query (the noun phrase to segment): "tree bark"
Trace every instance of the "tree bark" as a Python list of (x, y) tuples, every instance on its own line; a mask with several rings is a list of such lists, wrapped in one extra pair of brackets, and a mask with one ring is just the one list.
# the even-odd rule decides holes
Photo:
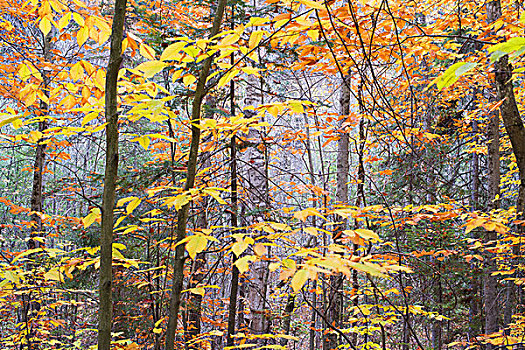
[[(186, 191), (194, 187), (200, 141), (200, 130), (201, 108), (203, 99), (207, 92), (205, 86), (214, 56), (211, 56), (206, 59), (200, 72), (194, 97), (192, 104), (191, 125), (191, 139), (186, 178), (184, 189)], [(176, 248), (170, 305), (170, 309), (167, 329), (166, 334), (166, 350), (174, 350), (175, 336), (180, 305), (184, 274), (184, 265), (185, 259), (184, 254), (185, 248), (183, 244), (179, 244)], [(176, 242), (178, 243), (185, 238), (190, 203), (188, 203), (180, 209), (178, 213)], [(221, 23), (227, 1), (225, 0), (219, 0), (210, 36), (212, 37), (219, 33)]]
[[(234, 338), (232, 337), (235, 333), (235, 329), (237, 312), (237, 305), (239, 281), (239, 271), (236, 265), (234, 264), (237, 258), (234, 253), (232, 256), (232, 272), (228, 314), (227, 339), (227, 346), (234, 346)], [(236, 136), (232, 135), (230, 143), (230, 170), (231, 192), (231, 212), (230, 221), (232, 233), (238, 226), (238, 202), (237, 169), (237, 155)], [(234, 82), (233, 79), (230, 83), (230, 113), (232, 117), (235, 115), (235, 91)], [(232, 65), (234, 62), (234, 58), (232, 53), (231, 60)], [(232, 10), (232, 18), (233, 16), (233, 8)]]
[[(348, 185), (349, 163), (349, 134), (344, 130), (340, 130), (340, 137), (338, 141), (336, 183), (337, 181), (336, 199), (337, 204), (342, 205), (348, 204)], [(330, 275), (330, 288), (328, 296), (329, 305), (326, 317), (328, 322), (338, 329), (341, 325), (341, 312), (343, 300), (342, 293), (344, 279), (342, 274)], [(340, 124), (340, 128), (343, 129), (345, 120), (349, 113), (350, 103), (350, 92), (349, 88), (350, 82), (350, 76), (344, 78), (342, 86), (340, 104), (341, 111), (340, 114), (342, 118)], [(337, 333), (331, 331), (326, 334), (323, 345), (325, 350), (338, 348), (339, 342)], [(346, 227), (346, 221), (344, 221), (334, 230), (332, 238), (335, 244), (340, 244), (342, 232)]]
[(112, 28), (110, 54), (106, 77), (105, 96), (106, 138), (106, 159), (104, 183), (100, 245), (100, 267), (99, 290), (100, 299), (98, 333), (98, 350), (109, 350), (111, 346), (112, 312), (113, 305), (112, 298), (112, 251), (114, 218), (113, 213), (116, 195), (116, 183), (118, 172), (118, 140), (119, 136), (118, 125), (118, 113), (117, 86), (118, 74), (122, 60), (122, 42), (126, 9), (126, 0), (116, 0)]

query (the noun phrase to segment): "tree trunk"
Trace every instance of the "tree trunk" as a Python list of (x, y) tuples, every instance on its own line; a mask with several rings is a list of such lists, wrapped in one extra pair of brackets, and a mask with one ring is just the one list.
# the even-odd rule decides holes
[[(232, 337), (235, 333), (235, 329), (237, 312), (237, 304), (239, 281), (239, 271), (236, 265), (234, 264), (237, 258), (234, 253), (232, 256), (232, 272), (229, 302), (227, 335), (227, 346), (234, 346), (234, 338)], [(230, 143), (230, 170), (231, 192), (231, 212), (230, 221), (232, 233), (238, 226), (238, 199), (237, 176), (237, 155), (236, 136), (232, 135)], [(235, 115), (235, 91), (234, 82), (233, 79), (230, 83), (230, 113), (232, 117)], [(232, 53), (231, 59), (231, 63), (234, 64), (234, 58)], [(233, 8), (232, 10), (232, 18), (233, 16)]]
[[(480, 323), (480, 320), (479, 290), (480, 290), (479, 270), (476, 266), (476, 264), (471, 264), (471, 268), (479, 273), (472, 273), (470, 277), (470, 288), (469, 321), (469, 329), (468, 333), (469, 337), (468, 341), (473, 341), (473, 338), (481, 332), (479, 321)], [(478, 153), (472, 153), (471, 166), (471, 191), (469, 203), (471, 210), (479, 210), (479, 157)], [(472, 131), (474, 135), (474, 142), (477, 146), (478, 140), (477, 134), (478, 132), (478, 124), (475, 119), (472, 123)], [(480, 238), (476, 229), (471, 232), (471, 238)]]
[(112, 249), (114, 220), (113, 215), (116, 193), (116, 183), (118, 171), (118, 117), (117, 86), (118, 74), (122, 60), (122, 41), (126, 9), (126, 0), (116, 0), (112, 28), (110, 55), (107, 69), (105, 94), (106, 140), (106, 159), (104, 183), (100, 245), (100, 270), (99, 289), (100, 299), (98, 333), (98, 350), (109, 350), (111, 346), (112, 312), (113, 305), (112, 300)]
[[(192, 105), (191, 124), (191, 141), (189, 153), (185, 186), (183, 191), (187, 191), (194, 187), (200, 141), (200, 130), (201, 108), (202, 102), (206, 92), (205, 86), (214, 56), (211, 56), (206, 59), (200, 72)], [(174, 348), (176, 330), (184, 277), (185, 247), (182, 243), (176, 247), (170, 304), (170, 309), (167, 329), (166, 334), (166, 350), (173, 350)], [(185, 237), (190, 203), (186, 203), (178, 212), (176, 243), (182, 241)], [(220, 27), (227, 0), (219, 0), (210, 36), (212, 37), (219, 33)]]
[[(338, 142), (336, 183), (337, 181), (336, 198), (337, 204), (342, 205), (348, 204), (348, 185), (349, 163), (349, 135), (345, 130), (341, 130)], [(343, 298), (342, 292), (344, 279), (341, 273), (330, 276), (330, 287), (328, 297), (328, 307), (326, 317), (328, 322), (337, 328), (341, 328), (341, 316), (340, 312), (342, 308)], [(349, 113), (350, 103), (350, 75), (344, 78), (342, 86), (340, 105), (341, 110), (340, 114), (343, 118), (340, 123), (340, 128), (344, 128), (344, 123)], [(335, 349), (339, 344), (339, 340), (336, 333), (331, 331), (326, 334), (324, 341), (324, 350)], [(333, 232), (333, 243), (340, 244), (342, 232), (346, 227), (346, 221), (343, 221)]]

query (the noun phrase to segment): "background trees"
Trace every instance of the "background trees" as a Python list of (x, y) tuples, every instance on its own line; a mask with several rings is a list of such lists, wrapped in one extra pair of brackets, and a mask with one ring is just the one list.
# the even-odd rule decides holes
[[(124, 57), (118, 71), (109, 76), (117, 79), (113, 129), (118, 126), (120, 162), (115, 174), (115, 198), (102, 197), (108, 180), (102, 159), (112, 153), (102, 140), (110, 134), (102, 116), (110, 90), (105, 88), (113, 5), (62, 1), (2, 2), (1, 140), (2, 263), (0, 272), (1, 336), (5, 348), (88, 348), (96, 345), (95, 324), (109, 312), (96, 312), (104, 294), (96, 289), (99, 272), (111, 284), (112, 317), (107, 318), (114, 347), (130, 349), (261, 347), (301, 349), (364, 348), (403, 349), (522, 344), (522, 255), (521, 137), (523, 24), (520, 5), (508, 2), (412, 2), (271, 2), (129, 2), (121, 45), (113, 54)], [(109, 233), (113, 238), (113, 245), (99, 243)]]

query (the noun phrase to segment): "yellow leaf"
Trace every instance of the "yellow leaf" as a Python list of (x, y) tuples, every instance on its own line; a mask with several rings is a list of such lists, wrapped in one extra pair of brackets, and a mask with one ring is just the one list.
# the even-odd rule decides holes
[(313, 227), (307, 227), (303, 229), (304, 231), (305, 232), (312, 235), (317, 236), (319, 235), (318, 229)]
[(302, 269), (295, 273), (295, 274), (292, 279), (291, 284), (292, 287), (295, 293), (299, 292), (302, 288), (308, 279), (309, 275), (309, 273), (306, 269)]
[(188, 290), (191, 293), (203, 296), (204, 298), (205, 293), (205, 289), (202, 287), (195, 287), (197, 288), (192, 288)]
[(317, 41), (319, 37), (319, 31), (317, 30), (308, 30), (307, 33), (308, 37), (310, 37), (313, 41)]
[(145, 79), (153, 76), (164, 69), (167, 65), (167, 64), (161, 61), (153, 60), (152, 61), (148, 61), (143, 63), (136, 67), (137, 70), (141, 70), (144, 74)]
[(18, 75), (21, 79), (25, 81), (26, 80), (31, 76), (31, 72), (26, 64), (22, 64), (19, 66)]
[(186, 42), (182, 41), (169, 45), (165, 50), (164, 50), (160, 58), (161, 61), (172, 60), (180, 60), (182, 57), (182, 53), (180, 52), (187, 44)]
[(68, 13), (61, 17), (61, 18), (58, 22), (58, 28), (59, 30), (63, 30), (69, 23), (72, 17), (71, 13), (69, 11)]
[(84, 126), (91, 121), (98, 117), (99, 112), (90, 112), (92, 113), (88, 113), (83, 119), (81, 123), (81, 126)]
[(51, 26), (52, 27), (51, 23), (47, 17), (43, 17), (40, 22), (39, 24), (39, 28), (42, 32), (45, 37), (51, 30)]
[(318, 210), (314, 208), (308, 208), (301, 211), (296, 212), (294, 213), (294, 217), (304, 222), (305, 222), (307, 217), (315, 215), (323, 219), (323, 220), (327, 220), (326, 219), (322, 214), (320, 214)]
[(158, 328), (154, 328), (153, 331), (153, 333), (158, 334), (160, 334), (162, 331), (162, 329)]
[(142, 43), (139, 50), (140, 54), (145, 58), (149, 59), (150, 60), (155, 60), (155, 53), (154, 49), (147, 45)]
[(101, 217), (101, 213), (99, 208), (92, 208), (90, 212), (86, 217), (82, 219), (82, 221), (84, 228), (87, 228), (88, 227), (99, 218)]
[(228, 35), (222, 39), (220, 43), (219, 42), (219, 46), (223, 47), (225, 46), (229, 46), (237, 42), (240, 38), (240, 37), (238, 34), (234, 33), (229, 35)]
[(299, 0), (299, 2), (310, 8), (318, 9), (323, 10), (325, 9), (325, 6), (322, 4), (318, 2), (309, 0)]
[(72, 66), (70, 70), (70, 75), (71, 77), (74, 81), (82, 79), (84, 76), (84, 69), (81, 63), (82, 62), (78, 62)]
[(360, 263), (348, 262), (349, 266), (355, 269), (363, 272), (368, 273), (373, 276), (383, 277), (384, 278), (388, 278), (388, 276), (382, 273), (379, 266), (375, 266), (366, 264), (367, 265)]
[(131, 214), (136, 207), (140, 204), (141, 200), (140, 198), (134, 198), (126, 207), (126, 211), (127, 215)]
[(263, 31), (254, 31), (251, 35), (249, 41), (249, 49), (251, 50), (255, 48), (259, 44), (262, 39), (263, 35)]
[(244, 239), (238, 239), (236, 243), (233, 244), (232, 248), (232, 252), (238, 257), (247, 249), (249, 245), (248, 244)]
[(250, 255), (246, 256), (245, 256), (239, 259), (235, 262), (235, 265), (238, 269), (240, 273), (244, 273), (248, 271), (249, 269), (249, 263), (255, 259), (255, 257)]
[(147, 136), (141, 136), (134, 139), (134, 141), (136, 141), (146, 150), (147, 150), (151, 141), (151, 139)]
[(218, 190), (209, 188), (205, 189), (204, 188), (203, 192), (209, 195), (215, 199), (220, 204), (226, 204), (226, 201), (223, 200), (220, 195)]
[(125, 197), (127, 198), (122, 198), (118, 200), (116, 206), (119, 207), (123, 205), (128, 202), (129, 202), (133, 200), (138, 197)]
[(84, 27), (85, 22), (83, 17), (78, 13), (74, 12), (72, 15), (74, 20), (79, 26)]
[(250, 20), (247, 26), (260, 26), (268, 23), (270, 19), (258, 17), (250, 17)]
[(170, 198), (166, 200), (164, 204), (170, 208), (174, 205), (176, 210), (179, 210), (190, 201), (191, 197), (188, 193), (184, 193), (179, 195), (175, 197), (170, 197)]
[(368, 240), (369, 239), (380, 240), (379, 235), (376, 233), (370, 230), (364, 229), (356, 229), (355, 232), (361, 237)]
[(188, 74), (183, 77), (183, 83), (188, 87), (189, 87), (196, 81), (196, 77), (190, 74)]
[(186, 249), (188, 253), (192, 259), (195, 259), (196, 255), (196, 254), (201, 252), (206, 248), (207, 244), (207, 239), (205, 236), (197, 235), (192, 235), (194, 236), (190, 236), (188, 241), (186, 244)]
[(465, 233), (469, 233), (470, 232), (474, 229), (483, 225), (487, 220), (486, 218), (475, 218), (477, 219), (472, 219), (468, 221), (466, 225), (466, 229)]
[(223, 76), (220, 79), (218, 83), (217, 87), (220, 88), (224, 86), (228, 83), (239, 73), (239, 69), (232, 69)]
[(89, 36), (89, 29), (86, 27), (82, 27), (81, 29), (77, 31), (77, 35), (76, 36), (78, 45), (81, 46), (85, 43)]
[(304, 113), (304, 109), (302, 103), (299, 101), (293, 101), (289, 102), (289, 104), (290, 107), (295, 113), (300, 114)]
[(59, 281), (64, 281), (64, 279), (62, 275), (58, 270), (58, 269), (55, 268), (50, 270), (44, 274), (44, 277), (46, 281), (50, 280)]

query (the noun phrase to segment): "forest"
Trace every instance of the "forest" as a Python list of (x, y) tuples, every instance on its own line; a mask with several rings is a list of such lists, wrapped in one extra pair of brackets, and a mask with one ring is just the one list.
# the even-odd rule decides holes
[(199, 350), (239, 349), (324, 350), (520, 350), (525, 348), (525, 102), (525, 4), (517, 0), (0, 0), (0, 350)]

